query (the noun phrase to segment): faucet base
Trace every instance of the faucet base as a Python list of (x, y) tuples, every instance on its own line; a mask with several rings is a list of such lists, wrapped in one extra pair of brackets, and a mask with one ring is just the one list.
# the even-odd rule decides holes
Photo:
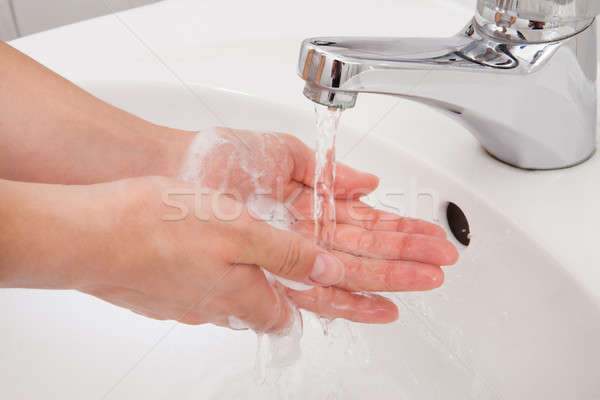
[(482, 145), (482, 149), (492, 158), (504, 164), (517, 169), (528, 171), (552, 171), (573, 168), (585, 163), (591, 159), (595, 156), (597, 152), (597, 148), (594, 148), (591, 153), (584, 158), (571, 164), (567, 164), (563, 166), (553, 167), (544, 168), (536, 167), (529, 168), (520, 166), (504, 160), (498, 157), (484, 147)]

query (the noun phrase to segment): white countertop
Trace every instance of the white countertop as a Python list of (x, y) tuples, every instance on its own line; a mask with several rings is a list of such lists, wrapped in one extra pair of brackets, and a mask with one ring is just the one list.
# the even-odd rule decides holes
[[(80, 83), (92, 81), (154, 81), (180, 84), (180, 81), (241, 92), (293, 107), (307, 109), (312, 107), (301, 94), (303, 83), (296, 75), (297, 52), (302, 38), (318, 35), (443, 36), (454, 34), (472, 15), (472, 10), (441, 0), (410, 1), (374, 0), (365, 8), (365, 1), (347, 0), (342, 8), (335, 7), (339, 3), (310, 0), (291, 2), (268, 0), (234, 3), (212, 0), (169, 0), (140, 8), (56, 29), (16, 40), (11, 44), (67, 78)], [(345, 113), (344, 122), (358, 131), (392, 141), (430, 163), (440, 167), (511, 218), (560, 261), (586, 291), (600, 299), (600, 277), (596, 227), (600, 226), (600, 156), (574, 168), (548, 172), (521, 171), (492, 160), (463, 128), (435, 111), (412, 113), (414, 109), (422, 110), (423, 106), (385, 96), (361, 95), (355, 110)], [(445, 132), (430, 131), (415, 136), (403, 131), (403, 126), (429, 123), (444, 120)]]

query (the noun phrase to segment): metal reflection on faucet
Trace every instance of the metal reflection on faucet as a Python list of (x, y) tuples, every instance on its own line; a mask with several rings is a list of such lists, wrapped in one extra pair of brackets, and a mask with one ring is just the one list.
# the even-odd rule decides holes
[[(438, 39), (420, 38), (368, 38), (332, 37), (308, 39), (303, 42), (299, 62), (299, 74), (306, 82), (304, 93), (311, 101), (331, 107), (348, 108), (354, 107), (358, 93), (375, 93), (395, 95), (421, 102), (447, 112), (464, 124), (493, 156), (509, 164), (526, 169), (556, 169), (575, 165), (592, 156), (596, 146), (597, 38), (593, 14), (600, 11), (600, 1), (574, 0), (479, 0), (476, 16), (468, 26), (456, 36)], [(540, 15), (543, 10), (559, 13), (555, 15)], [(499, 18), (494, 15), (499, 12), (511, 18)]]

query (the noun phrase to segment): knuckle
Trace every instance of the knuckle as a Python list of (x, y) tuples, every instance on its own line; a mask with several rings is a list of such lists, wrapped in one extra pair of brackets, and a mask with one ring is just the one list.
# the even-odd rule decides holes
[(248, 257), (248, 253), (249, 253), (260, 247), (263, 242), (270, 239), (270, 236), (264, 234), (264, 227), (258, 219), (254, 218), (249, 214), (243, 214), (235, 224), (227, 224), (227, 232), (224, 234), (231, 239), (232, 246), (229, 253), (231, 260), (236, 263), (244, 263), (243, 260)]
[(384, 285), (384, 291), (394, 291), (398, 289), (398, 278), (397, 280), (396, 275), (394, 272), (393, 268), (387, 268), (384, 277), (383, 287)]
[(360, 212), (363, 214), (362, 219), (362, 225), (364, 229), (370, 230), (374, 230), (379, 223), (381, 219), (382, 213), (372, 208), (367, 208)]
[(414, 237), (408, 234), (405, 234), (401, 235), (399, 240), (398, 247), (400, 254), (404, 254), (409, 253), (414, 246)]
[(406, 232), (409, 228), (410, 220), (407, 218), (402, 218), (398, 220), (396, 226), (396, 230), (399, 232)]
[(368, 265), (363, 257), (350, 255), (347, 262), (344, 259), (342, 254), (341, 258), (338, 252), (333, 253), (344, 262), (345, 268), (345, 273), (343, 281), (337, 284), (336, 286), (342, 286), (346, 289), (352, 291), (370, 290), (369, 276), (371, 273)]
[(369, 212), (368, 217), (364, 223), (364, 225), (365, 229), (370, 230), (374, 230), (378, 223), (379, 223), (381, 215), (380, 213), (374, 210), (369, 210)]
[(299, 238), (293, 238), (292, 240), (288, 241), (285, 252), (284, 251), (283, 256), (277, 267), (277, 274), (283, 276), (288, 276), (295, 275), (297, 271), (296, 271), (301, 259), (302, 252), (301, 239)]

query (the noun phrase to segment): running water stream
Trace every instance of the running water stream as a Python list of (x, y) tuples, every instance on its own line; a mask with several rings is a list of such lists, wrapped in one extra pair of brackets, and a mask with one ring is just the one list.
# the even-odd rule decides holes
[[(335, 195), (336, 155), (336, 140), (342, 109), (323, 106), (315, 103), (316, 130), (315, 163), (313, 203), (314, 234), (317, 244), (327, 249), (332, 249), (335, 234), (336, 224)], [(321, 318), (321, 324), (324, 335), (328, 335), (330, 326), (330, 320)]]
[[(346, 321), (339, 321), (339, 332), (330, 332), (331, 321), (304, 313), (304, 323), (320, 323), (322, 334), (320, 338), (314, 337), (309, 341), (305, 340), (301, 350), (300, 342), (303, 336), (302, 321), (296, 319), (290, 331), (285, 336), (271, 335), (267, 337), (259, 334), (256, 364), (256, 378), (263, 398), (297, 399), (298, 389), (310, 386), (316, 391), (315, 396), (336, 399), (343, 395), (343, 389), (336, 372), (340, 370), (340, 364), (331, 369), (323, 368), (327, 364), (334, 365), (339, 361), (343, 366), (348, 359), (353, 359), (353, 365), (363, 365), (369, 362), (368, 352), (362, 352), (358, 363), (356, 359), (358, 339), (355, 332)], [(314, 233), (316, 242), (321, 246), (328, 249), (332, 247), (336, 228), (335, 195), (334, 189), (336, 168), (335, 146), (342, 110), (315, 105), (316, 135), (313, 203)], [(321, 372), (313, 377), (306, 372), (316, 369)], [(306, 347), (317, 346), (306, 354)]]
[(332, 246), (336, 225), (335, 202), (335, 190), (334, 190), (336, 166), (335, 149), (336, 137), (339, 127), (339, 123), (342, 112), (341, 110), (315, 104), (315, 108), (317, 135), (315, 154), (314, 202), (315, 237), (319, 245), (328, 249)]

